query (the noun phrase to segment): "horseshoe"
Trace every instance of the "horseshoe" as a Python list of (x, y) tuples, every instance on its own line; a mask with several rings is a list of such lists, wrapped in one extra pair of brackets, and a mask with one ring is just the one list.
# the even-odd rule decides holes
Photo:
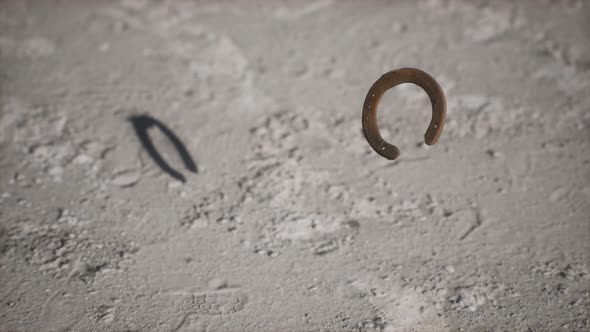
[(387, 159), (394, 160), (399, 157), (400, 151), (397, 147), (385, 141), (380, 134), (377, 123), (377, 111), (379, 102), (386, 91), (402, 83), (412, 83), (417, 85), (424, 89), (428, 95), (432, 106), (432, 118), (424, 136), (426, 145), (434, 145), (438, 140), (442, 132), (446, 116), (446, 100), (442, 89), (436, 80), (431, 76), (422, 70), (414, 68), (401, 68), (389, 72), (380, 77), (371, 87), (368, 92), (363, 106), (362, 119), (363, 130), (365, 137), (370, 145), (378, 154)]

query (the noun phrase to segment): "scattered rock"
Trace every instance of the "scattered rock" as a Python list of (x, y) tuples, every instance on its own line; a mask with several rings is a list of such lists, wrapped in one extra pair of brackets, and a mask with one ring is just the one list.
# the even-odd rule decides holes
[(133, 186), (139, 182), (141, 177), (141, 172), (137, 170), (125, 170), (117, 173), (111, 178), (112, 183), (120, 187), (129, 187)]
[(218, 290), (226, 288), (228, 285), (226, 279), (214, 278), (208, 282), (208, 288), (212, 290)]

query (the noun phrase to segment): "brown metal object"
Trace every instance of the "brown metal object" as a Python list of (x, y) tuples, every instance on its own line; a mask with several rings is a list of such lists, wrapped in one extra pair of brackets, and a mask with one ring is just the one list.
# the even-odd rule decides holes
[(426, 145), (432, 145), (437, 142), (442, 132), (446, 116), (446, 102), (444, 94), (441, 87), (435, 79), (424, 71), (414, 68), (401, 68), (389, 72), (385, 74), (372, 85), (368, 92), (364, 103), (362, 115), (362, 124), (365, 137), (373, 149), (380, 155), (387, 159), (393, 160), (399, 157), (400, 151), (397, 147), (386, 142), (380, 134), (377, 123), (377, 111), (380, 100), (386, 91), (402, 83), (413, 83), (424, 89), (428, 95), (432, 105), (432, 117), (428, 128), (424, 136)]

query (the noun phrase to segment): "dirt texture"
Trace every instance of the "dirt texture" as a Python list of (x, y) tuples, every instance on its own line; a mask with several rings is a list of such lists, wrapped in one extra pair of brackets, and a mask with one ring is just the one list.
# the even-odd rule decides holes
[[(0, 1), (0, 331), (523, 331), (590, 331), (590, 1), (335, 1), (48, 1)], [(401, 148), (401, 157), (392, 162), (376, 154), (363, 137), (361, 115), (367, 90), (383, 73), (402, 67), (420, 68), (436, 78), (446, 95), (447, 118), (437, 145), (425, 146), (423, 137), (432, 116), (428, 95), (416, 85), (404, 84), (388, 91), (379, 103), (378, 124), (383, 139)]]

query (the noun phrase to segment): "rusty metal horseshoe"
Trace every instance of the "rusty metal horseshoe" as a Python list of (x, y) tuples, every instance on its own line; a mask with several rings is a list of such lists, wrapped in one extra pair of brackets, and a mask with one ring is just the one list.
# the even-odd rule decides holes
[(401, 68), (389, 72), (380, 77), (371, 87), (368, 92), (364, 103), (362, 115), (362, 122), (364, 134), (371, 147), (380, 155), (389, 160), (393, 160), (399, 157), (400, 151), (397, 147), (385, 141), (380, 134), (377, 123), (377, 111), (380, 100), (386, 91), (402, 83), (412, 83), (421, 87), (428, 94), (432, 107), (432, 117), (429, 126), (424, 136), (426, 145), (432, 145), (436, 143), (441, 135), (446, 117), (446, 100), (442, 89), (436, 80), (431, 76), (422, 70), (414, 68)]

